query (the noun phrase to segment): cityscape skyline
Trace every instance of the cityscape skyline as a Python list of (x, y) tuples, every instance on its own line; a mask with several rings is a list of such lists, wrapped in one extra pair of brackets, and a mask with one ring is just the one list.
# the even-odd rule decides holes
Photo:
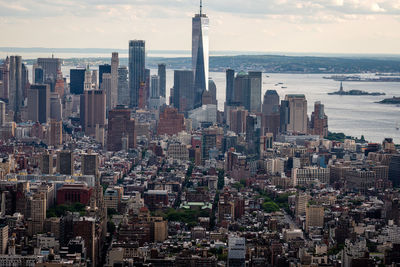
[[(398, 54), (397, 48), (400, 44), (400, 33), (390, 30), (400, 25), (398, 18), (400, 8), (396, 1), (338, 1), (318, 1), (314, 3), (310, 1), (263, 1), (229, 2), (222, 1), (204, 3), (205, 11), (213, 18), (212, 31), (210, 31), (210, 51), (228, 50), (233, 51), (268, 51), (334, 53), (371, 53)], [(10, 37), (0, 41), (0, 46), (24, 47), (26, 38), (29, 38), (32, 47), (100, 47), (108, 47), (123, 48), (128, 39), (142, 39), (147, 40), (149, 50), (189, 50), (190, 45), (188, 21), (196, 9), (199, 1), (168, 1), (169, 9), (159, 1), (133, 2), (120, 1), (112, 5), (107, 1), (98, 1), (94, 4), (89, 1), (59, 5), (59, 3), (38, 3), (41, 12), (31, 13), (31, 2), (24, 0), (15, 1), (11, 3), (1, 0), (0, 5), (2, 7), (0, 24), (3, 34)], [(27, 22), (33, 27), (45, 29), (34, 34), (26, 30)], [(244, 41), (250, 38), (254, 40), (250, 45)], [(56, 41), (61, 38), (65, 39), (62, 44)], [(24, 34), (16, 35), (11, 32), (19, 32)]]

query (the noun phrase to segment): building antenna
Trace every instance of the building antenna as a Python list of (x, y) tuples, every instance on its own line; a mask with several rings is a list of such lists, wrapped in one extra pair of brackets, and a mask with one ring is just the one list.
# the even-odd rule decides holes
[(202, 14), (202, 0), (200, 0), (200, 17)]

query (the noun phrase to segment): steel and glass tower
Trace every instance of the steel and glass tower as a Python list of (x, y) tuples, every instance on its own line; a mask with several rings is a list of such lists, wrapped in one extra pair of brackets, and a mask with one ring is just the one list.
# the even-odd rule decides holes
[(139, 100), (139, 91), (141, 84), (145, 82), (145, 41), (141, 40), (133, 40), (129, 42), (129, 79), (130, 101), (130, 107), (137, 107)]
[(194, 108), (200, 107), (202, 104), (202, 95), (205, 90), (208, 90), (209, 62), (209, 40), (208, 36), (209, 24), (209, 19), (206, 15), (202, 13), (202, 1), (200, 1), (200, 12), (193, 17), (192, 22), (192, 67), (194, 78)]

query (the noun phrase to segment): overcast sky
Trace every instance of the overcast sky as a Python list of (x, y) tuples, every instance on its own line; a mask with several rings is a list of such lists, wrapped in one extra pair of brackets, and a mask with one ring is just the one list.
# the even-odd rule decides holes
[[(204, 12), (210, 17), (210, 49), (215, 51), (222, 50), (242, 51), (346, 53), (389, 53), (398, 54), (400, 50), (400, 0), (249, 0), (204, 0)], [(127, 48), (129, 39), (146, 39), (147, 50), (191, 50), (191, 17), (198, 11), (199, 1), (195, 0), (0, 0), (0, 46), (65, 48)]]

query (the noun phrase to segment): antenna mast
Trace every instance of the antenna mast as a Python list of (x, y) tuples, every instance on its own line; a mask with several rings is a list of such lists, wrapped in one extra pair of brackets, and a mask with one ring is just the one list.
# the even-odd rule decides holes
[(200, 0), (200, 17), (202, 14), (202, 0)]

